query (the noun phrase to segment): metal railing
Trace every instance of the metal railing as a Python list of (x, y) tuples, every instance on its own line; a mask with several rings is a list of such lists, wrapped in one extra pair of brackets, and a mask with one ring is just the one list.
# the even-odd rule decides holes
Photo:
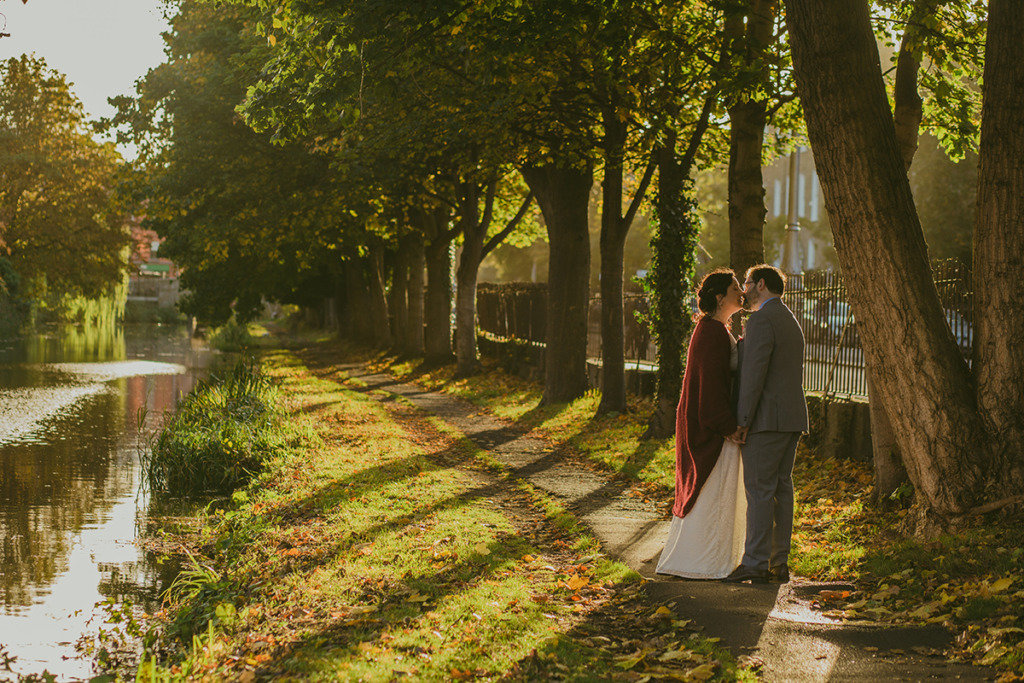
[[(801, 324), (805, 338), (804, 385), (806, 391), (855, 399), (867, 399), (867, 389), (864, 357), (855, 318), (852, 313), (841, 274), (834, 271), (810, 271), (790, 279), (788, 290), (783, 298)], [(542, 346), (545, 336), (546, 285), (539, 283), (481, 284), (478, 293), (479, 328), (495, 337), (528, 341)], [(953, 336), (966, 358), (970, 357), (973, 338), (971, 275), (968, 265), (956, 260), (933, 261), (932, 268), (938, 295)], [(637, 318), (636, 311), (645, 312), (648, 302), (643, 294), (626, 294), (624, 298), (624, 336), (627, 367), (655, 369), (657, 348), (646, 325)], [(595, 297), (590, 300), (588, 327), (588, 357), (601, 358), (600, 297)], [(697, 312), (692, 294), (681, 303), (688, 316)]]

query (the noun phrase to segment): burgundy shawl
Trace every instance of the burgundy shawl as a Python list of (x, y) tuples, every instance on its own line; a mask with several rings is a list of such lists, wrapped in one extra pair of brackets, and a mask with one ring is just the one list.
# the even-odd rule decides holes
[(718, 459), (725, 437), (733, 433), (737, 426), (731, 395), (730, 365), (731, 345), (728, 332), (722, 323), (709, 317), (702, 317), (697, 324), (689, 344), (680, 400), (677, 408), (676, 429), (676, 482), (673, 514), (677, 517), (685, 517), (695, 504), (697, 497)]

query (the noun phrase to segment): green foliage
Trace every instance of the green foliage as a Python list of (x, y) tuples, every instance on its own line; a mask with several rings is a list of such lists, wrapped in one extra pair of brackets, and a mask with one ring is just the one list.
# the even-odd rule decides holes
[(247, 324), (238, 322), (234, 317), (218, 328), (210, 335), (209, 342), (212, 347), (221, 351), (236, 352), (251, 348), (253, 340), (248, 330)]
[(188, 0), (179, 4), (167, 37), (167, 61), (151, 70), (138, 84), (135, 98), (117, 98), (118, 114), (106, 125), (118, 130), (119, 138), (141, 148), (131, 190), (148, 201), (146, 224), (166, 238), (160, 252), (183, 267), (181, 309), (207, 323), (222, 324), (234, 314), (241, 320), (251, 319), (268, 299), (309, 305), (333, 294), (343, 249), (343, 232), (354, 220), (348, 213), (359, 193), (339, 187), (337, 174), (330, 169), (330, 156), (315, 145), (275, 143), (270, 134), (256, 134), (234, 111), (267, 58), (269, 48), (255, 30), (256, 16), (249, 8)]
[(14, 268), (9, 259), (0, 256), (0, 334), (10, 334), (18, 330), (25, 323), (30, 311), (30, 303), (20, 295), (21, 285), (21, 277)]
[(692, 315), (683, 308), (692, 289), (700, 223), (694, 199), (694, 182), (687, 178), (682, 184), (682, 191), (670, 195), (661, 190), (655, 202), (657, 209), (652, 247), (653, 253), (651, 272), (641, 283), (650, 300), (648, 324), (658, 345), (658, 396), (678, 395), (685, 363), (686, 349), (692, 327)]
[(878, 11), (875, 20), (876, 31), (890, 54), (892, 67), (887, 73), (890, 86), (894, 84), (896, 60), (901, 46), (906, 48), (922, 63), (919, 75), (919, 90), (923, 100), (922, 128), (936, 137), (950, 160), (957, 161), (978, 150), (981, 112), (981, 86), (987, 13), (987, 3), (982, 0), (964, 0), (957, 2), (946, 2), (939, 0), (874, 0)]
[(223, 379), (215, 377), (198, 385), (182, 402), (175, 413), (169, 416), (142, 459), (144, 477), (151, 490), (177, 495), (230, 491), (246, 483), (259, 473), (268, 459), (278, 451), (282, 444), (275, 389), (256, 361), (243, 358)]
[(36, 286), (42, 282), (54, 301), (65, 295), (97, 298), (119, 282), (126, 267), (128, 235), (114, 190), (119, 180), (120, 160), (112, 143), (98, 144), (85, 121), (81, 105), (63, 75), (51, 70), (41, 58), (24, 55), (0, 62), (0, 186), (0, 240), (12, 268), (23, 277), (23, 297), (37, 298)]

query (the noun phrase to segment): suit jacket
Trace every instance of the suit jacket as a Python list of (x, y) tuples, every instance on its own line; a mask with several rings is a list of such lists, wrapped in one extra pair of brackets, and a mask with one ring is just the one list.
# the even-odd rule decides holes
[(785, 432), (806, 432), (808, 428), (808, 413), (802, 385), (804, 338), (800, 325), (793, 314), (780, 298), (771, 298), (748, 318), (740, 354), (737, 406), (737, 421), (739, 426), (748, 427), (750, 432), (772, 431)]

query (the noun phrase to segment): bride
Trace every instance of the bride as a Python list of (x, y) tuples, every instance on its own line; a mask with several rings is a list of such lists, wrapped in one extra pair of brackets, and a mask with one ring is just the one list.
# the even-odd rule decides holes
[(697, 323), (689, 344), (680, 400), (677, 408), (675, 501), (669, 535), (655, 571), (688, 578), (713, 579), (725, 577), (741, 560), (745, 538), (746, 504), (742, 473), (742, 465), (732, 393), (732, 378), (737, 366), (736, 342), (729, 330), (729, 318), (742, 308), (742, 290), (732, 270), (720, 269), (706, 275), (698, 290), (698, 307), (703, 314)]

